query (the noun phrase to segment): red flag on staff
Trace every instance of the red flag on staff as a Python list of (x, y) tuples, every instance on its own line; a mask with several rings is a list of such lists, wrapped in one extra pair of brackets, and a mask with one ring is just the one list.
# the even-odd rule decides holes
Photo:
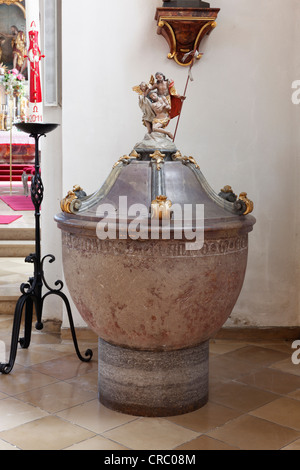
[(174, 81), (170, 81), (169, 88), (169, 92), (171, 99), (171, 107), (170, 118), (172, 119), (180, 115), (182, 107), (182, 100), (180, 97), (172, 95), (172, 88), (174, 88)]

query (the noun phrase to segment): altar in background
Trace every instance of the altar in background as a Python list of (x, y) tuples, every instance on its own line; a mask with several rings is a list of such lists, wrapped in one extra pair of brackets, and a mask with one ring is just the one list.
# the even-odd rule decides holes
[(18, 122), (25, 119), (28, 111), (28, 82), (24, 83), (25, 92), (25, 96), (14, 96), (10, 104), (9, 97), (6, 92), (3, 81), (4, 81), (4, 76), (0, 74), (0, 131), (5, 131), (10, 129), (10, 105), (12, 108), (12, 114), (11, 118), (13, 123)]
[[(30, 165), (34, 163), (35, 151), (34, 140), (28, 136), (28, 135), (18, 131), (13, 127), (12, 136), (12, 164), (19, 164)], [(0, 165), (3, 164), (8, 165), (10, 162), (10, 131), (0, 131)]]

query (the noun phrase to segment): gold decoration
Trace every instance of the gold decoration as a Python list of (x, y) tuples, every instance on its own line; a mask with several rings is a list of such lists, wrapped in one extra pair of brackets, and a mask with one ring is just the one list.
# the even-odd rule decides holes
[(234, 194), (233, 190), (232, 190), (231, 186), (227, 185), (225, 185), (224, 188), (223, 187), (220, 191), (224, 193), (230, 193)]
[(0, 71), (1, 69), (3, 73), (1, 74), (0, 72), (0, 75), (3, 75), (7, 73), (8, 69), (8, 68), (7, 66), (2, 63), (4, 62), (0, 63)]
[(152, 154), (149, 156), (153, 159), (152, 160), (156, 161), (156, 167), (159, 172), (161, 169), (161, 168), (160, 164), (163, 163), (165, 156), (165, 154), (163, 154), (158, 150), (157, 150)]
[(196, 161), (193, 157), (182, 156), (181, 152), (179, 151), (178, 151), (173, 155), (172, 159), (175, 160), (179, 160), (183, 162), (181, 163), (190, 163), (194, 164), (197, 169), (200, 169), (200, 167)]
[(242, 192), (239, 196), (239, 200), (240, 200), (246, 204), (246, 211), (242, 214), (245, 215), (246, 215), (252, 212), (254, 208), (254, 205), (252, 201), (247, 198), (247, 194), (246, 192)]
[(73, 190), (68, 192), (66, 197), (62, 200), (60, 204), (61, 208), (62, 211), (68, 213), (72, 214), (73, 212), (71, 206), (71, 205), (74, 206), (74, 201), (79, 200), (78, 195), (77, 197), (76, 192), (83, 191), (83, 189), (78, 185), (74, 185), (73, 188)]
[[(183, 66), (190, 66), (193, 62), (195, 56), (191, 52), (199, 49), (200, 42), (205, 34), (209, 34), (217, 25), (213, 18), (209, 16), (195, 16), (175, 15), (161, 16), (158, 10), (157, 14), (158, 24), (158, 29), (157, 33), (162, 35), (166, 38), (170, 48), (170, 52), (167, 54), (168, 59), (174, 59), (177, 64)], [(190, 34), (189, 38), (192, 45), (187, 49), (183, 49), (179, 47), (180, 27), (181, 22), (182, 24), (183, 31), (186, 25), (190, 25)], [(186, 62), (183, 59), (183, 55), (188, 52), (191, 53), (190, 61)], [(200, 60), (203, 54), (199, 54), (196, 58)]]
[(155, 81), (155, 79), (153, 75), (152, 74), (148, 83), (143, 82), (139, 85), (135, 86), (132, 88), (133, 90), (134, 91), (140, 95), (143, 95), (146, 90), (150, 90), (153, 85), (154, 85)]
[(137, 153), (136, 150), (134, 150), (130, 153), (130, 157), (133, 159), (138, 159), (140, 158), (140, 154)]
[(151, 206), (151, 217), (160, 219), (168, 217), (169, 219), (171, 216), (171, 211), (172, 203), (171, 201), (167, 199), (167, 196), (161, 195), (156, 197), (156, 199), (152, 201)]
[(24, 15), (24, 19), (26, 16), (26, 11), (25, 7), (21, 2), (22, 0), (21, 1), (17, 0), (0, 0), (0, 5), (3, 4), (5, 4), (9, 6), (12, 5), (14, 5), (20, 8), (22, 11)]
[(74, 191), (70, 191), (66, 194), (68, 195), (61, 201), (61, 210), (64, 212), (69, 213), (71, 214), (72, 212), (70, 208), (71, 204), (74, 200), (78, 199)]
[(128, 157), (128, 155), (124, 155), (121, 157), (119, 159), (113, 166), (113, 169), (117, 167), (118, 165), (122, 163), (122, 164), (126, 164), (130, 163), (132, 159), (138, 159), (140, 158), (140, 154), (138, 154), (134, 149)]
[(73, 187), (73, 191), (76, 192), (83, 191), (82, 187), (81, 187), (78, 185), (74, 185)]

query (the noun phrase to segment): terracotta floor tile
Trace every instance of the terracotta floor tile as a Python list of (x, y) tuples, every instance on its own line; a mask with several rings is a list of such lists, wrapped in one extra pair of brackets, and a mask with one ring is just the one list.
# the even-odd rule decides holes
[(66, 381), (71, 384), (81, 388), (81, 389), (91, 391), (97, 394), (98, 394), (98, 371), (94, 371), (96, 372), (90, 372), (87, 374), (73, 378), (69, 380)]
[(0, 375), (0, 391), (9, 395), (14, 395), (18, 394), (23, 393), (30, 390), (48, 385), (57, 381), (55, 378), (49, 376), (32, 370), (33, 369), (20, 367), (15, 366), (13, 370), (10, 374), (6, 375)]
[(225, 354), (225, 355), (216, 356), (210, 359), (209, 365), (210, 377), (212, 379), (217, 379), (219, 382), (231, 380), (237, 380), (242, 377), (251, 373), (257, 372), (261, 367), (261, 366), (251, 363), (239, 360), (235, 360), (229, 357)]
[(275, 340), (274, 341), (264, 342), (252, 344), (254, 346), (261, 346), (261, 347), (275, 350), (288, 354), (288, 355), (292, 353), (293, 351), (291, 346), (292, 346), (293, 341)]
[(204, 433), (213, 428), (218, 427), (233, 419), (238, 417), (241, 413), (221, 405), (209, 402), (204, 407), (194, 412), (178, 416), (170, 417), (166, 419), (174, 423), (184, 427), (200, 433)]
[(224, 340), (211, 340), (209, 345), (209, 349), (210, 353), (219, 354), (224, 354), (235, 350), (240, 348), (245, 347), (245, 343), (241, 342), (230, 341)]
[(32, 344), (47, 344), (48, 346), (59, 347), (61, 343), (61, 339), (59, 334), (53, 333), (47, 333), (44, 331), (38, 331), (33, 328), (32, 331)]
[(277, 370), (282, 370), (280, 371), (300, 376), (300, 365), (293, 364), (293, 363), (290, 356), (289, 358), (286, 359), (276, 363), (271, 366), (273, 368)]
[(265, 368), (257, 372), (244, 377), (239, 380), (241, 382), (250, 385), (279, 394), (287, 394), (296, 389), (300, 387), (300, 377), (290, 374), (284, 373), (278, 370), (271, 368)]
[(78, 451), (83, 450), (117, 450), (121, 451), (123, 450), (127, 450), (129, 449), (117, 443), (105, 438), (101, 436), (96, 436), (94, 437), (74, 445), (63, 450), (74, 450)]
[[(31, 368), (34, 370), (58, 379), (59, 380), (67, 380), (87, 373), (98, 369), (97, 359), (97, 355), (94, 351), (94, 359), (90, 362), (87, 363), (80, 361), (76, 354), (65, 356), (59, 359), (54, 360), (35, 365)], [(84, 350), (83, 352), (80, 354), (84, 354)]]
[(278, 398), (279, 396), (264, 390), (260, 390), (250, 386), (235, 382), (229, 382), (224, 384), (211, 388), (210, 395), (210, 400), (212, 401), (234, 409), (246, 412), (254, 409)]
[(94, 434), (87, 430), (71, 424), (55, 416), (49, 416), (23, 425), (0, 434), (0, 438), (18, 447), (23, 450), (60, 450), (87, 439), (93, 437)]
[(165, 419), (159, 418), (141, 418), (107, 432), (102, 435), (129, 448), (135, 450), (170, 450), (183, 444), (186, 442), (196, 438), (199, 434), (179, 426)]
[(98, 434), (102, 433), (113, 428), (124, 424), (136, 419), (136, 417), (112, 411), (102, 405), (97, 399), (81, 405), (67, 409), (56, 414), (66, 420), (90, 430)]
[(62, 353), (58, 350), (49, 348), (42, 345), (31, 344), (30, 348), (26, 350), (19, 349), (17, 355), (16, 359), (16, 363), (25, 367), (29, 367), (33, 365), (38, 364), (45, 362), (54, 360), (63, 357), (65, 353)]
[(54, 413), (83, 403), (97, 398), (97, 393), (84, 390), (80, 387), (63, 382), (59, 382), (57, 383), (51, 384), (45, 387), (35, 389), (23, 394), (17, 395), (18, 399), (31, 404), (44, 410), (50, 413)]
[(282, 448), (282, 450), (298, 450), (299, 452), (300, 448), (300, 439), (297, 439), (297, 440), (293, 442), (287, 446)]
[(270, 349), (259, 346), (246, 346), (246, 347), (238, 349), (234, 351), (228, 353), (223, 357), (231, 358), (237, 360), (241, 360), (245, 362), (251, 362), (251, 363), (255, 362), (256, 365), (266, 366), (270, 366), (270, 365), (285, 359), (287, 358), (288, 354), (283, 352)]
[(25, 403), (14, 398), (8, 398), (0, 401), (0, 438), (7, 440), (1, 436), (1, 432), (5, 431), (28, 422), (41, 418), (48, 415), (47, 411), (42, 410), (31, 405)]
[(300, 401), (289, 398), (282, 397), (274, 401), (251, 412), (251, 415), (262, 418), (269, 421), (300, 431)]
[(0, 439), (0, 451), (3, 450), (20, 450), (17, 447), (10, 444)]
[(299, 438), (299, 433), (293, 430), (265, 420), (254, 417), (255, 416), (244, 415), (230, 422), (219, 428), (207, 433), (210, 437), (217, 439), (233, 446), (236, 446), (243, 450), (278, 450)]
[(237, 447), (231, 446), (225, 443), (209, 437), (204, 435), (203, 435), (199, 437), (178, 447), (175, 449), (176, 451), (185, 450), (187, 451), (192, 450), (239, 450)]
[(299, 400), (300, 400), (300, 389), (298, 389), (292, 392), (287, 395), (288, 396), (291, 398), (293, 398)]

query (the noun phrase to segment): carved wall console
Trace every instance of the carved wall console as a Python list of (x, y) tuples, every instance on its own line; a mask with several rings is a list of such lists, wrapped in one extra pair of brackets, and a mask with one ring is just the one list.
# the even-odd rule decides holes
[(155, 18), (158, 26), (157, 33), (162, 35), (166, 40), (170, 49), (168, 56), (169, 59), (174, 59), (176, 63), (182, 66), (188, 66), (192, 63), (194, 56), (193, 52), (197, 53), (195, 58), (200, 59), (202, 55), (199, 52), (199, 47), (201, 42), (205, 35), (210, 34), (217, 24), (216, 21), (220, 9), (216, 8), (202, 8), (168, 7), (162, 7), (157, 9)]

